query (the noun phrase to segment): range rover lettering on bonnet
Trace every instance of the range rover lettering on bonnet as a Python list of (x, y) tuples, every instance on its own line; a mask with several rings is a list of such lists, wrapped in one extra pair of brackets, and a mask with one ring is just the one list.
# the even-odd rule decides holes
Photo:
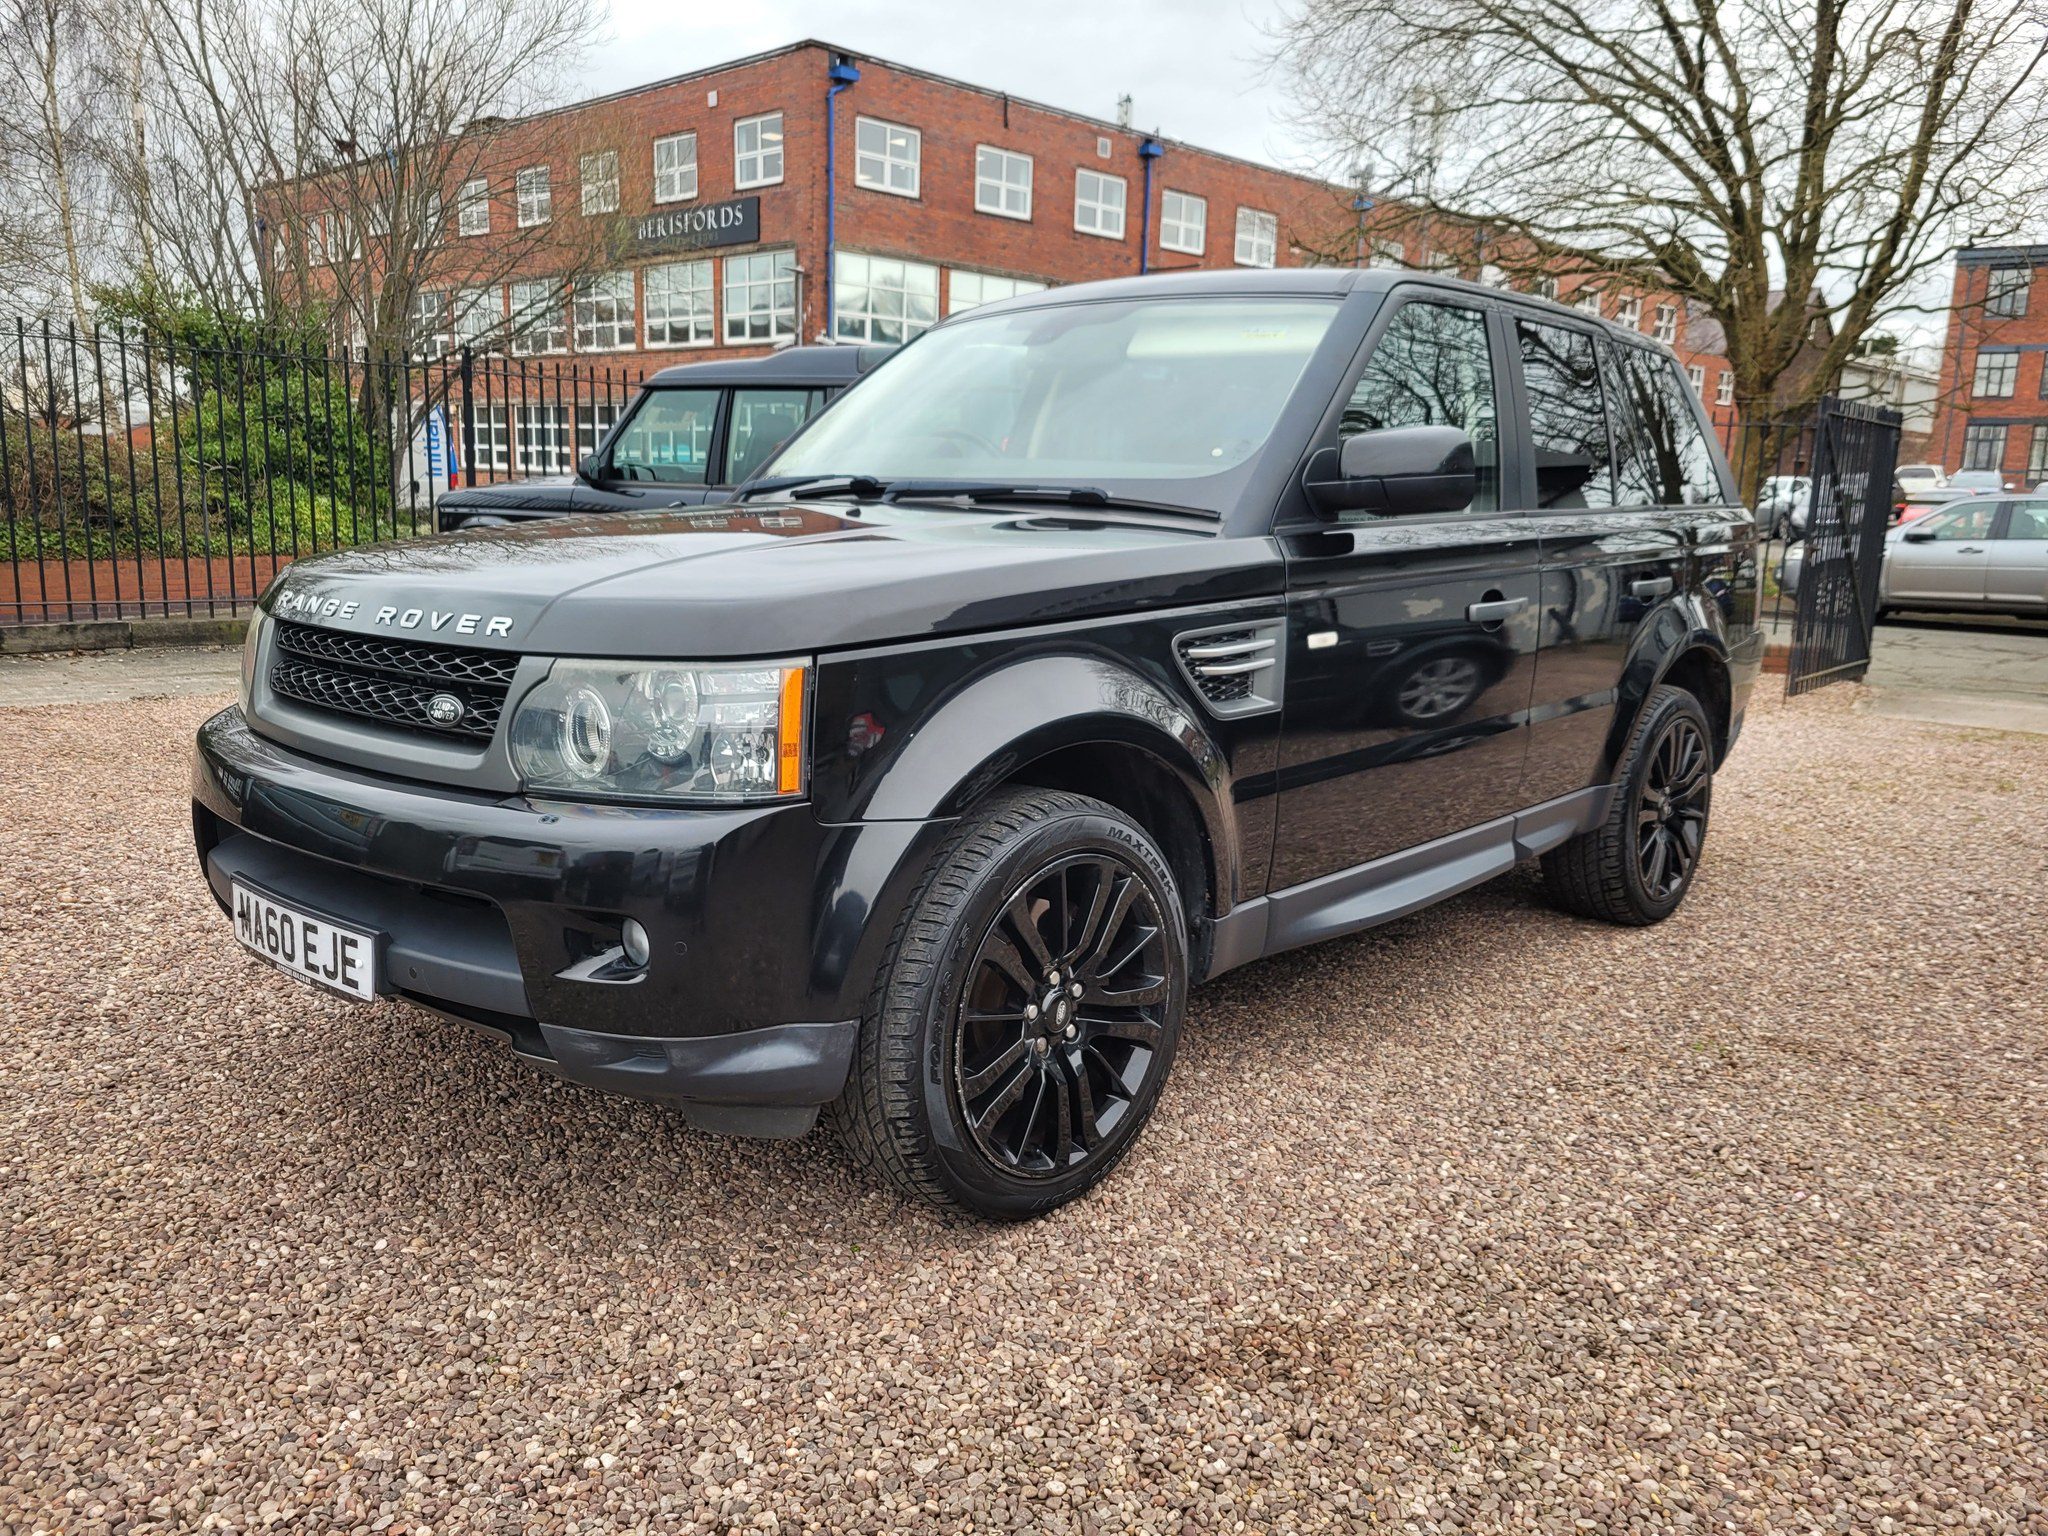
[[(508, 616), (383, 604), (370, 613), (367, 621), (377, 626), (405, 630), (422, 630), (470, 636), (510, 637), (513, 620)], [(279, 594), (273, 606), (275, 613), (301, 620), (337, 619), (351, 620), (364, 610), (360, 600), (328, 597), (288, 590)]]

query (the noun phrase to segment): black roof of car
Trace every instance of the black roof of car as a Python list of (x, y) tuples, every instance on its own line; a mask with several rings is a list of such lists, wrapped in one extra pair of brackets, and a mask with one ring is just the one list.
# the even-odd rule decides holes
[(825, 387), (849, 384), (898, 349), (889, 346), (819, 345), (791, 346), (763, 356), (677, 365), (660, 370), (645, 381), (645, 387), (724, 387), (770, 385)]

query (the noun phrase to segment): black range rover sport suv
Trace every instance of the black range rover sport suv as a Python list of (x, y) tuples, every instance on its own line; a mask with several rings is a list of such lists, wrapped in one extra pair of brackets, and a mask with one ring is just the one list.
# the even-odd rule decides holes
[(789, 442), (732, 504), (543, 522), (334, 554), (291, 566), (268, 591), (247, 642), (243, 700), (203, 725), (194, 762), (195, 834), (207, 878), (242, 944), (302, 979), (354, 998), (402, 997), (479, 1027), (564, 1078), (672, 1103), (703, 1127), (788, 1137), (828, 1117), (858, 1161), (907, 1191), (1002, 1218), (1073, 1198), (1129, 1153), (1167, 1078), (1193, 984), (1263, 956), (1391, 919), (1537, 858), (1549, 896), (1569, 913), (1636, 925), (1670, 916), (1698, 876), (1715, 772), (1735, 741), (1760, 660), (1754, 529), (1675, 360), (1640, 337), (1542, 301), (1408, 273), (1305, 271), (1164, 276), (1065, 288), (957, 316), (879, 366)]

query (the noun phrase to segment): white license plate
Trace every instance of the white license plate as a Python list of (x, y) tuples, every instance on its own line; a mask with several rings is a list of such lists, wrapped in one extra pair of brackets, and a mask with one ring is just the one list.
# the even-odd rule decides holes
[(376, 943), (374, 934), (344, 927), (286, 905), (236, 880), (231, 886), (233, 917), (237, 939), (249, 950), (300, 980), (367, 1001), (375, 996)]

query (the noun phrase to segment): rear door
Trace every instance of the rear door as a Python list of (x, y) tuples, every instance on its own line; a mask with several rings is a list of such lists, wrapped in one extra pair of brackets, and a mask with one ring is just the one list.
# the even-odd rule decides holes
[(1701, 584), (1703, 560), (1725, 585), (1752, 530), (1747, 513), (1731, 503), (1704, 435), (1689, 386), (1664, 354), (1614, 342), (1606, 333), (1584, 334), (1561, 317), (1532, 313), (1517, 316), (1517, 356), (1530, 406), (1536, 492), (1543, 516), (1541, 629), (1524, 800), (1537, 805), (1610, 780), (1623, 700), (1631, 696), (1629, 668), (1649, 665), (1662, 650), (1644, 630), (1662, 622), (1681, 636), (1695, 626), (1682, 604)]
[(1271, 885), (1281, 888), (1356, 866), (1512, 812), (1521, 774), (1532, 671), (1538, 545), (1534, 520), (1502, 510), (1500, 431), (1508, 399), (1505, 341), (1496, 306), (1482, 299), (1419, 287), (1395, 291), (1376, 319), (1373, 340), (1321, 448), (1356, 432), (1391, 426), (1448, 423), (1471, 435), (1480, 467), (1478, 495), (1464, 510), (1412, 517), (1350, 513), (1279, 529), (1289, 581), (1278, 828)]
[(1953, 603), (1974, 607), (1986, 601), (1992, 534), (2002, 503), (1988, 498), (1975, 498), (1906, 525), (1904, 533), (1886, 543), (1884, 591), (1887, 603)]
[(2048, 610), (2048, 498), (2008, 503), (2003, 521), (1994, 527), (1987, 558), (1986, 601), (1992, 605), (2022, 609)]

